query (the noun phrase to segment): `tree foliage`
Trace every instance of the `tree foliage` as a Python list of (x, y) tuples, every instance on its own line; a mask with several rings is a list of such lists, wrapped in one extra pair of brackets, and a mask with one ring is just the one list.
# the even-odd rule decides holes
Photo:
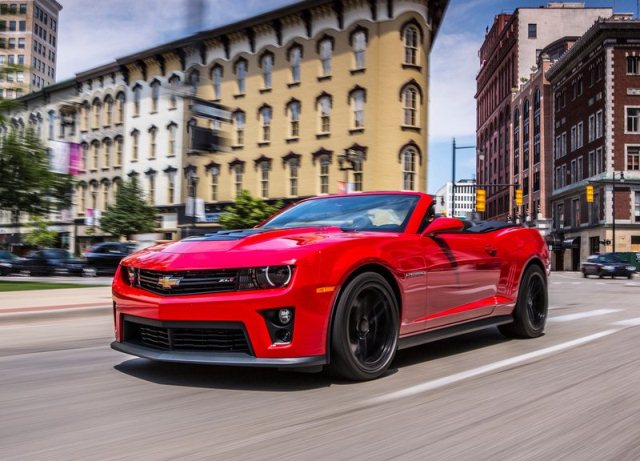
[(24, 242), (28, 245), (38, 247), (51, 247), (55, 245), (57, 240), (57, 232), (55, 231), (48, 230), (47, 225), (48, 224), (41, 216), (36, 216), (31, 225), (32, 229), (24, 238)]
[(147, 204), (144, 198), (144, 194), (138, 183), (137, 178), (133, 177), (129, 180), (122, 183), (117, 192), (115, 205), (109, 205), (101, 218), (100, 226), (103, 231), (119, 237), (124, 236), (130, 238), (132, 234), (153, 232), (157, 226), (156, 223), (156, 212), (155, 208)]
[(49, 171), (49, 160), (46, 148), (30, 127), (26, 129), (11, 128), (0, 142), (0, 209), (6, 209), (25, 212), (32, 214), (40, 215), (53, 210), (67, 208), (71, 205), (71, 194), (73, 181), (71, 176), (55, 173)]
[(233, 229), (251, 228), (258, 224), (278, 211), (282, 207), (282, 203), (278, 202), (271, 206), (261, 199), (255, 198), (247, 191), (243, 190), (236, 199), (235, 204), (227, 208), (220, 218), (220, 223), (223, 227)]

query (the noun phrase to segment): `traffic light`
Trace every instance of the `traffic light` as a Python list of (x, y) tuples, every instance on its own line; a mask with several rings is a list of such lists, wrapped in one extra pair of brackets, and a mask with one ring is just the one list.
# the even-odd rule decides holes
[(591, 185), (587, 185), (586, 188), (586, 201), (589, 203), (593, 203), (594, 201), (594, 187)]
[(477, 188), (476, 191), (476, 211), (479, 212), (485, 212), (486, 208), (486, 191), (485, 189)]
[(523, 193), (522, 189), (517, 188), (515, 191), (515, 202), (517, 206), (522, 206), (523, 204)]

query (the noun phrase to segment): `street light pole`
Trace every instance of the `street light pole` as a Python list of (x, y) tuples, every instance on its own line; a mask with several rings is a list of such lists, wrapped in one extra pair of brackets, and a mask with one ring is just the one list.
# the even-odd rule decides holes
[(463, 149), (475, 149), (476, 147), (475, 145), (469, 146), (456, 146), (456, 141), (454, 136), (452, 144), (452, 198), (451, 200), (452, 204), (451, 211), (451, 217), (455, 217), (455, 198), (456, 184), (455, 180), (456, 174), (456, 151)]

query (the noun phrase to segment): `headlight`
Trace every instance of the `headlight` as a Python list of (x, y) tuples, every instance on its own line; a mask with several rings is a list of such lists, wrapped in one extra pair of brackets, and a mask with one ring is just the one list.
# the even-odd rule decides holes
[(0, 262), (0, 266), (10, 268), (13, 266), (9, 263), (3, 262)]
[(244, 269), (240, 271), (238, 288), (241, 290), (262, 289), (279, 288), (286, 287), (291, 281), (294, 270), (294, 266), (286, 265), (279, 265), (275, 266), (267, 266), (254, 268)]
[(139, 269), (131, 267), (122, 266), (120, 271), (122, 279), (125, 283), (131, 286), (135, 286), (139, 285)]
[(606, 271), (614, 271), (615, 269), (615, 267), (613, 266), (607, 265), (602, 268)]
[(626, 266), (626, 269), (629, 271), (634, 271), (636, 270), (635, 267), (636, 266)]

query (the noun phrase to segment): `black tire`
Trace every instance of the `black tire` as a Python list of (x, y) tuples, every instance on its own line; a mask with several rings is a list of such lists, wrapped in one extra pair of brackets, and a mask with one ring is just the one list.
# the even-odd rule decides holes
[(583, 278), (588, 278), (588, 274), (587, 274), (586, 270), (581, 271), (583, 272)]
[(331, 335), (331, 361), (329, 368), (333, 374), (353, 381), (363, 381), (377, 378), (387, 370), (393, 359), (397, 349), (399, 330), (399, 308), (391, 286), (382, 276), (376, 273), (368, 272), (359, 275), (349, 282), (338, 300)]
[(548, 309), (548, 297), (546, 280), (543, 271), (538, 266), (534, 265), (528, 268), (522, 278), (519, 289), (517, 302), (514, 311), (514, 322), (509, 324), (499, 326), (500, 332), (505, 336), (511, 338), (534, 338), (542, 335), (545, 327)]
[(631, 274), (628, 274), (627, 278), (630, 279), (634, 278), (633, 277), (633, 274), (629, 273)]

